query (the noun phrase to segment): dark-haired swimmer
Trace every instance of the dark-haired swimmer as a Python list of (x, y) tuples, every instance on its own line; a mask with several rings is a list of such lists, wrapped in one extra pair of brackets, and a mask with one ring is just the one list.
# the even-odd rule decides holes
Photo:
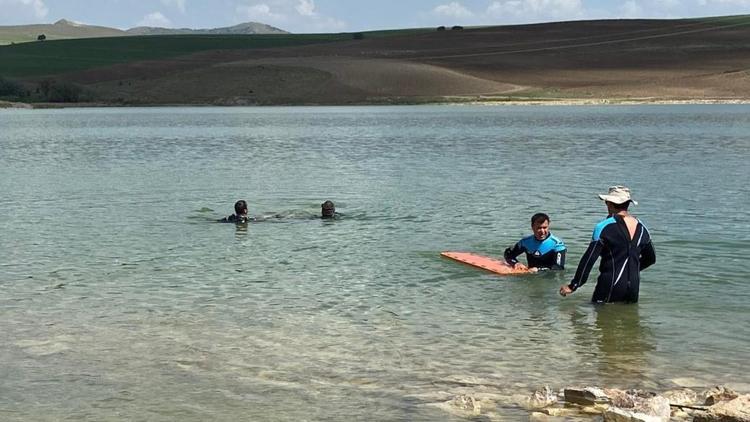
[(567, 249), (563, 241), (555, 236), (549, 231), (550, 219), (548, 215), (543, 213), (538, 213), (531, 217), (531, 226), (533, 234), (524, 238), (519, 241), (511, 248), (507, 248), (504, 253), (505, 260), (511, 265), (517, 268), (526, 268), (523, 264), (519, 263), (516, 258), (521, 254), (525, 252), (529, 269), (536, 268), (540, 270), (553, 269), (560, 270), (564, 269), (566, 251)]
[(234, 204), (235, 214), (229, 216), (217, 221), (224, 223), (228, 223), (243, 224), (249, 221), (248, 215), (248, 211), (247, 202), (244, 200), (239, 200)]
[(321, 204), (321, 219), (334, 219), (340, 216), (340, 214), (336, 212), (334, 203), (330, 199)]

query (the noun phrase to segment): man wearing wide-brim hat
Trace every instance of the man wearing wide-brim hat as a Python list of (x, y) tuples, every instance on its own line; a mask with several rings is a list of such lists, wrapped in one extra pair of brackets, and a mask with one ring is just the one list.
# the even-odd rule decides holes
[(628, 212), (629, 204), (638, 205), (632, 197), (630, 189), (624, 186), (611, 186), (607, 193), (598, 195), (606, 204), (609, 216), (595, 227), (590, 245), (582, 257), (573, 280), (560, 288), (560, 294), (565, 297), (575, 291), (586, 282), (587, 278), (597, 259), (601, 256), (600, 272), (591, 301), (597, 303), (620, 302), (633, 303), (638, 302), (640, 278), (640, 271), (652, 265), (656, 259), (649, 232), (642, 222)]

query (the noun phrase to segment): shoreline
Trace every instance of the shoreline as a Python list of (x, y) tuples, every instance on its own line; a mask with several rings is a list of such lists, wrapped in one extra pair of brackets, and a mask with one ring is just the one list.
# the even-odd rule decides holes
[(527, 98), (517, 97), (504, 99), (496, 98), (479, 99), (475, 98), (470, 99), (453, 97), (432, 101), (405, 101), (393, 98), (382, 101), (376, 101), (356, 103), (299, 103), (277, 104), (239, 104), (235, 102), (200, 103), (160, 103), (138, 104), (106, 103), (93, 102), (89, 103), (31, 103), (4, 101), (0, 99), (0, 109), (53, 109), (76, 108), (140, 108), (163, 107), (188, 107), (192, 108), (211, 107), (334, 107), (359, 106), (405, 106), (424, 105), (475, 106), (575, 106), (634, 105), (741, 105), (750, 104), (750, 98), (738, 98), (730, 99), (722, 98), (700, 99), (624, 98), (589, 99), (575, 98), (568, 99), (552, 98)]

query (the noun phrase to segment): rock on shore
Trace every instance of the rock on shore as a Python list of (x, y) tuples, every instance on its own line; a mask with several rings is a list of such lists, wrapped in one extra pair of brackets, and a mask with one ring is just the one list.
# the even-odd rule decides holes
[[(547, 385), (526, 396), (514, 394), (509, 405), (514, 404), (530, 412), (530, 420), (540, 421), (557, 420), (564, 418), (568, 420), (602, 420), (606, 422), (664, 422), (671, 421), (724, 422), (750, 422), (750, 394), (740, 394), (727, 387), (716, 387), (700, 392), (687, 388), (667, 391), (660, 394), (638, 390), (624, 390), (595, 387), (570, 387), (557, 391)], [(475, 395), (467, 390), (437, 405), (451, 414), (471, 419), (478, 417), (494, 419), (496, 406), (506, 402), (499, 397), (490, 400), (478, 391)]]

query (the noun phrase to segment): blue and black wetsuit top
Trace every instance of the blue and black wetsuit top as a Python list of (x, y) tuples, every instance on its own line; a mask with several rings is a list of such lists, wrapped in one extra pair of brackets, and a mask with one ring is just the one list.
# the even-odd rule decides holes
[(621, 216), (616, 215), (609, 217), (598, 224), (594, 230), (591, 243), (581, 259), (574, 277), (569, 286), (573, 291), (586, 283), (589, 274), (597, 259), (601, 256), (599, 275), (592, 299), (595, 303), (618, 302), (634, 303), (638, 301), (640, 277), (640, 271), (655, 263), (655, 253), (648, 230), (639, 219), (633, 238), (631, 239), (625, 222)]
[(528, 267), (532, 267), (552, 269), (563, 269), (565, 261), (566, 247), (562, 240), (551, 234), (547, 238), (541, 241), (536, 239), (535, 235), (531, 235), (522, 239), (515, 244), (513, 248), (507, 248), (504, 253), (504, 257), (507, 262), (514, 265), (517, 261), (517, 257), (521, 254), (525, 252), (527, 257)]

